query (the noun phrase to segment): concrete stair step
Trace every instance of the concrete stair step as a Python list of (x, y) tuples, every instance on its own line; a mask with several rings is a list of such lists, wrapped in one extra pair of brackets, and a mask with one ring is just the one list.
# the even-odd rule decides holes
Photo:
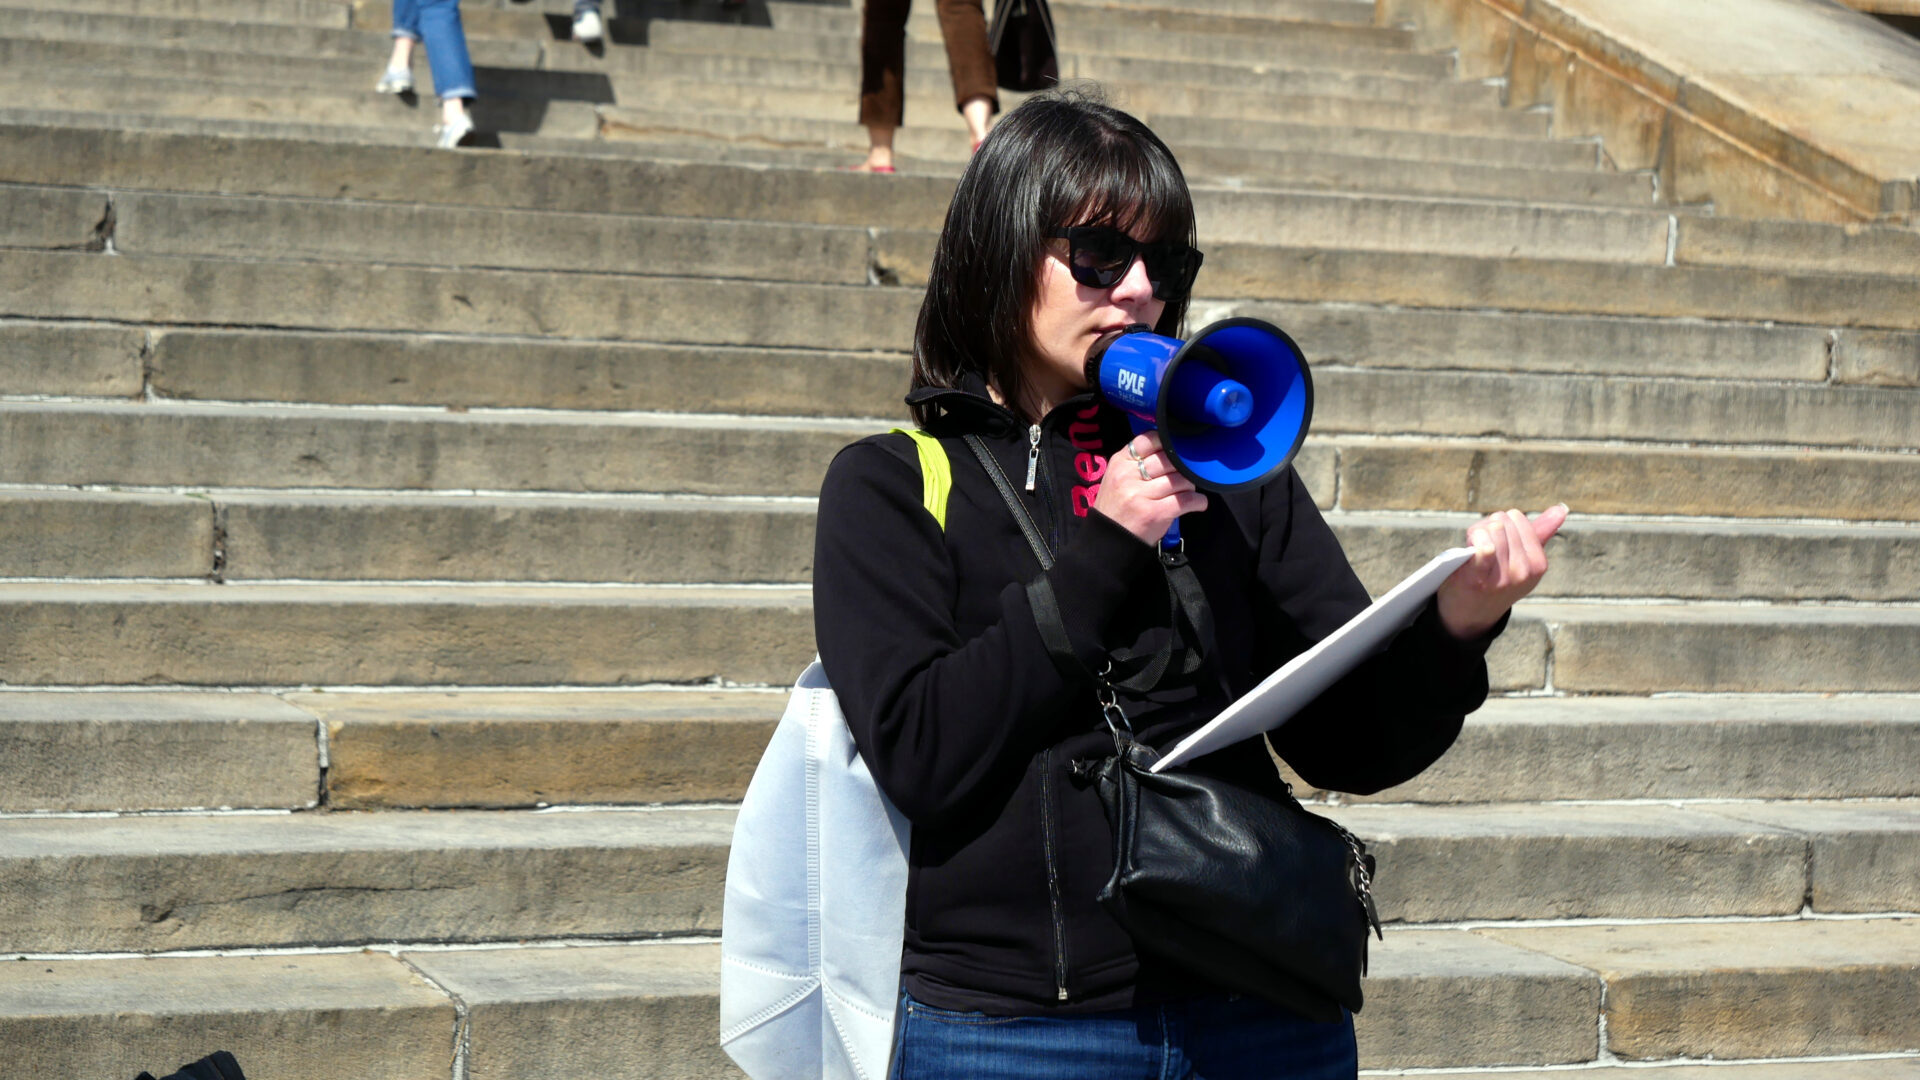
[[(726, 417), (545, 411), (467, 413), (428, 408), (382, 409), (169, 403), (121, 405), (84, 403), (0, 403), (1, 458), (13, 483), (566, 492), (813, 495), (826, 462), (840, 446), (897, 421), (765, 418), (746, 425)], [(1846, 521), (1912, 521), (1917, 511), (1907, 494), (1919, 464), (1908, 454), (1834, 450), (1710, 449), (1546, 441), (1440, 442), (1361, 436), (1324, 436), (1310, 443), (1296, 465), (1315, 491), (1351, 510), (1457, 511), (1566, 501), (1584, 513), (1754, 517), (1804, 516)], [(776, 478), (754, 465), (762, 456), (794, 465)]]
[[(26, 687), (158, 685), (259, 687), (409, 685), (442, 686), (625, 685), (719, 679), (784, 686), (813, 653), (807, 591), (783, 587), (251, 584), (0, 583), (0, 607), (8, 615), (8, 653), (0, 663), (6, 682)], [(1501, 691), (1556, 689), (1567, 693), (1914, 692), (1920, 688), (1920, 614), (1908, 607), (1528, 601), (1489, 655), (1490, 680)], [(580, 656), (581, 640), (618, 641), (619, 649)]]
[[(122, 79), (195, 79), (203, 91), (241, 85), (260, 97), (287, 97), (294, 91), (336, 99), (368, 96), (384, 63), (379, 57), (329, 58), (292, 57), (190, 48), (0, 37), (0, 62), (17, 82), (49, 78), (65, 86)], [(475, 66), (476, 85), (482, 99), (521, 97), (604, 102), (614, 101), (613, 85), (603, 72)], [(431, 76), (422, 52), (416, 51), (413, 70), (419, 94), (431, 95)]]
[[(744, 87), (804, 89), (829, 100), (832, 118), (857, 114), (860, 70), (855, 60), (772, 59), (749, 55), (649, 50), (633, 57), (624, 71), (608, 77), (624, 91), (620, 100), (644, 106), (648, 98), (635, 85), (635, 79), (668, 77), (708, 85), (708, 102), (733, 104), (728, 95)], [(1414, 104), (1484, 107), (1499, 105), (1495, 87), (1412, 76), (1324, 69), (1299, 60), (1242, 72), (1242, 91), (1302, 97), (1325, 96)], [(952, 84), (943, 59), (939, 65), (909, 70), (905, 78), (907, 124), (963, 126), (954, 106)], [(1114, 80), (1104, 84), (1110, 98), (1129, 111), (1145, 111), (1149, 104), (1180, 101), (1206, 88)], [(999, 101), (1004, 112), (1029, 95), (1007, 90)], [(1237, 106), (1236, 113), (1263, 115), (1222, 94), (1219, 100)], [(759, 99), (739, 99), (736, 108), (757, 108)], [(658, 100), (679, 103), (682, 99), (660, 96)]]
[(1473, 806), (1335, 807), (1327, 812), (1364, 840), (1380, 861), (1374, 891), (1383, 920), (1417, 923), (1510, 919), (1641, 918), (1799, 914), (1811, 894), (1811, 911), (1820, 914), (1912, 911), (1920, 900), (1920, 800), (1877, 803), (1729, 803), (1693, 806), (1596, 804), (1586, 805), (1493, 804)]
[[(1734, 693), (1857, 692), (1910, 693), (1920, 689), (1920, 631), (1920, 610), (1912, 607), (1749, 605), (1710, 603), (1621, 604), (1526, 600), (1520, 610), (1546, 627), (1552, 643), (1551, 687), (1570, 694), (1640, 694), (1656, 692)], [(1512, 684), (1518, 663), (1532, 664), (1534, 644), (1511, 632), (1496, 642), (1502, 684)], [(1545, 671), (1533, 688), (1545, 687)]]
[(1888, 522), (1912, 520), (1913, 455), (1818, 451), (1732, 450), (1538, 442), (1425, 442), (1385, 438), (1345, 437), (1310, 441), (1307, 446), (1338, 452), (1337, 466), (1304, 454), (1296, 465), (1311, 488), (1326, 498), (1337, 481), (1340, 508), (1359, 511), (1492, 511), (1512, 506), (1545, 507), (1562, 500), (1583, 514), (1633, 514), (1824, 519), (1831, 521)]
[[(166, 46), (227, 52), (364, 60), (375, 75), (388, 46), (389, 36), (378, 31), (219, 21), (204, 19), (153, 17), (10, 7), (0, 7), (0, 37), (61, 41), (78, 41), (151, 47)], [(538, 67), (543, 47), (540, 41), (475, 37), (468, 42), (473, 63), (490, 66)]]
[[(0, 246), (78, 251), (103, 245), (104, 203), (111, 203), (113, 250), (135, 256), (273, 257), (277, 260), (364, 261), (393, 265), (648, 274), (853, 285), (867, 284), (874, 252), (932, 252), (937, 232), (670, 217), (438, 207), (375, 202), (111, 192), (104, 200), (98, 190), (0, 185)], [(1548, 207), (1466, 200), (1268, 190), (1251, 192), (1203, 191), (1195, 199), (1200, 241), (1209, 251), (1226, 243), (1450, 254), (1495, 258), (1568, 259), (1661, 265), (1671, 227), (1665, 215), (1600, 208)]]
[[(1909, 1080), (1920, 1071), (1920, 1057), (1903, 1055), (1896, 1057), (1883, 1057), (1852, 1059), (1819, 1058), (1803, 1061), (1777, 1061), (1739, 1064), (1613, 1065), (1589, 1069), (1590, 1080), (1825, 1080)], [(1439, 1070), (1430, 1074), (1438, 1080), (1495, 1080), (1513, 1075), (1508, 1070)]]
[[(866, 149), (866, 130), (850, 116), (845, 120), (718, 111), (704, 112), (622, 105), (601, 107), (601, 137), (661, 141), (728, 142), (779, 147), (845, 148)], [(1535, 114), (1398, 103), (1339, 97), (1288, 97), (1268, 100), (1268, 106), (1298, 125), (1376, 128), (1448, 134), (1522, 136), (1546, 134)], [(964, 131), (947, 127), (908, 125), (896, 133), (896, 148), (908, 157), (960, 162), (967, 158), (968, 144)], [(1180, 141), (1177, 129), (1165, 133), (1172, 141)], [(1262, 149), (1256, 141), (1249, 148)]]
[[(1494, 697), (1469, 717), (1457, 742), (1441, 760), (1413, 780), (1368, 797), (1340, 795), (1341, 802), (1463, 803), (1619, 799), (1902, 799), (1903, 814), (1920, 790), (1914, 763), (1920, 756), (1920, 698), (1899, 695), (1817, 696), (1742, 693), (1716, 696), (1622, 697)], [(1717, 804), (1702, 804), (1706, 810), (1738, 816), (1747, 811)], [(1295, 787), (1304, 794), (1314, 788), (1300, 780)]]
[(1532, 439), (1573, 438), (1663, 442), (1754, 443), (1897, 450), (1913, 446), (1913, 433), (1920, 430), (1920, 391), (1875, 387), (1800, 386), (1728, 381), (1703, 386), (1698, 380), (1450, 372), (1388, 371), (1322, 366), (1312, 369), (1316, 388), (1315, 433), (1395, 434)]
[[(1220, 244), (1212, 248), (1196, 292), (1208, 298), (1397, 304), (1411, 307), (1725, 320), (1901, 330), (1920, 329), (1920, 305), (1914, 304), (1915, 280), (1888, 276), (1793, 273), (1735, 267), (1670, 267), (1573, 260), (1481, 257), (1418, 252), (1404, 253)], [(899, 259), (883, 248), (878, 258), (905, 283), (924, 282), (924, 263), (912, 255)]]
[[(561, 694), (506, 691), (251, 694), (11, 692), (0, 697), (0, 812), (314, 807), (321, 798), (335, 810), (727, 802), (739, 800), (785, 703), (785, 694), (760, 691), (584, 691)], [(1417, 779), (1368, 797), (1340, 796), (1343, 803), (1485, 804), (1530, 801), (1652, 799), (1913, 799), (1920, 791), (1920, 698), (1897, 695), (1826, 696), (1739, 694), (1695, 697), (1495, 697), (1472, 716), (1449, 754)], [(1772, 813), (1713, 802), (1702, 807), (1722, 816)], [(1761, 816), (1758, 820), (1812, 834), (1813, 825)], [(326, 772), (316, 751), (316, 726), (325, 732)], [(1288, 770), (1303, 797), (1315, 790)]]
[[(1377, 54), (1405, 52), (1412, 36), (1400, 30), (1367, 26), (1303, 23), (1286, 25), (1284, 33), (1249, 33), (1236, 29), (1216, 33), (1172, 32), (1124, 19), (1116, 25), (1102, 21), (1081, 25), (1055, 24), (1060, 36), (1060, 75), (1063, 79), (1094, 77), (1084, 63), (1095, 58), (1144, 57), (1183, 67), (1211, 66), (1240, 68), (1268, 64), (1366, 72), (1386, 70), (1441, 76), (1451, 67), (1428, 59), (1397, 66)], [(859, 63), (857, 20), (824, 33), (784, 27), (761, 28), (686, 21), (657, 21), (648, 26), (647, 47), (655, 50)], [(910, 35), (906, 48), (906, 66), (938, 70), (945, 60), (945, 50), (937, 35), (930, 38)]]
[[(0, 127), (0, 181), (203, 193), (335, 198), (344, 191), (354, 199), (383, 202), (775, 221), (937, 230), (951, 196), (953, 179), (915, 175), (869, 176), (828, 168), (778, 168), (649, 160), (615, 156), (443, 154), (396, 146), (363, 146), (101, 129)], [(1408, 136), (1387, 132), (1350, 131), (1304, 126), (1284, 130), (1291, 153), (1349, 153), (1382, 158), (1443, 152), (1447, 146), (1562, 149), (1558, 143), (1441, 136)], [(608, 155), (634, 150), (632, 144), (599, 143), (595, 152)], [(1583, 178), (1609, 175), (1588, 169), (1572, 174)], [(1203, 201), (1219, 197), (1203, 188), (1195, 194)], [(1353, 145), (1342, 151), (1334, 133)]]
[[(442, 336), (172, 330), (155, 333), (147, 385), (159, 396), (184, 399), (535, 408), (577, 410), (653, 410), (784, 416), (902, 416), (908, 362), (903, 354), (802, 349), (561, 342)], [(83, 349), (104, 368), (123, 334), (109, 330), (0, 325), (0, 349), (17, 348), (28, 362), (50, 366)], [(61, 393), (70, 384), (56, 375), (17, 383), (16, 393)]]
[(243, 808), (302, 808), (316, 806), (323, 792), (319, 729), (314, 716), (272, 696), (254, 694), (25, 692), (0, 693), (0, 813)]
[[(25, 686), (168, 685), (216, 687), (392, 685), (580, 686), (725, 681), (787, 685), (813, 656), (810, 602), (805, 588), (487, 586), (70, 584), (0, 584), (0, 605), (8, 612), (6, 682)], [(582, 641), (604, 643), (586, 655)]]
[(1920, 356), (1920, 335), (1737, 322), (1408, 309), (1354, 305), (1244, 302), (1195, 308), (1194, 322), (1237, 314), (1263, 318), (1289, 329), (1315, 365), (1344, 364), (1376, 367), (1534, 373), (1564, 372), (1596, 375), (1750, 379), (1867, 384), (1875, 381), (1872, 373), (1893, 370), (1905, 357)]
[[(400, 959), (378, 953), (178, 959), (75, 960), (44, 963), (9, 963), (0, 968), (0, 1033), (19, 1068), (57, 1076), (132, 1076), (143, 1070), (163, 1075), (220, 1048), (230, 1049), (246, 1074), (298, 1080), (323, 1080), (343, 1069), (367, 1080), (425, 1080), (445, 1076), (461, 1022), (455, 1002)], [(717, 975), (710, 992), (717, 1007)]]
[(717, 932), (726, 855), (735, 816), (730, 809), (663, 809), (574, 813), (434, 812), (260, 814), (0, 819), (9, 877), (0, 950), (49, 952), (139, 951), (394, 941), (471, 942)]
[[(431, 408), (381, 409), (194, 404), (0, 403), (0, 459), (10, 480), (18, 484), (253, 487), (327, 489), (813, 495), (825, 465), (841, 445), (897, 421), (766, 418), (745, 425), (728, 417), (562, 412), (463, 413)], [(1834, 450), (1710, 449), (1547, 441), (1441, 442), (1360, 436), (1324, 436), (1310, 443), (1296, 464), (1312, 489), (1346, 509), (1454, 512), (1566, 501), (1582, 513), (1754, 517), (1812, 517), (1843, 521), (1913, 521), (1918, 510), (1908, 496), (1919, 463), (1909, 454)], [(785, 472), (768, 474), (755, 463), (763, 459), (790, 463)]]
[[(359, 1075), (423, 1080), (444, 1071), (447, 1044), (461, 1033), (474, 1080), (533, 1074), (606, 1077), (612, 1080), (739, 1077), (716, 1048), (718, 945), (662, 943), (587, 947), (373, 952), (342, 956), (176, 957), (126, 960), (58, 960), (6, 965), (0, 1008), (27, 1064), (53, 1075), (113, 1075), (196, 1055), (188, 1032), (226, 1031), (241, 1063), (298, 1080), (331, 1075), (306, 1063), (369, 1064)], [(1374, 946), (1366, 1009), (1357, 1018), (1363, 1068), (1594, 1064), (1601, 1053), (1601, 1016), (1607, 1018), (1606, 1052), (1636, 1064), (1591, 1070), (1600, 1077), (1644, 1073), (1652, 1080), (1908, 1080), (1914, 1057), (1842, 1062), (1801, 1056), (1910, 1042), (1913, 1018), (1899, 1009), (1897, 991), (1920, 950), (1911, 920), (1753, 922), (1573, 927), (1551, 931), (1399, 931)], [(1714, 1015), (1709, 1007), (1744, 994), (1790, 1011), (1788, 1022), (1764, 1026), (1741, 1010)], [(1775, 1062), (1647, 1067), (1701, 1048), (1724, 1048), (1715, 1056), (1779, 1057)], [(338, 1012), (336, 1024), (300, 1024), (300, 1038), (285, 1038), (277, 1021)], [(1679, 1004), (1684, 1027), (1662, 1031), (1654, 1007)], [(127, 1031), (123, 1016), (155, 1013), (171, 1018)], [(181, 1007), (179, 985), (208, 988)], [(1758, 1054), (1723, 1052), (1735, 1046), (1766, 1048)], [(1457, 1033), (1457, 1038), (1431, 1039), (1434, 1029)]]
[(0, 250), (0, 316), (437, 333), (500, 334), (582, 340), (805, 347), (829, 350), (894, 350), (908, 340), (921, 297), (916, 289), (538, 272), (390, 268), (371, 264), (266, 262), (162, 257), (114, 257)]
[[(226, 140), (300, 140), (312, 146), (366, 147), (370, 146), (432, 148), (436, 141), (428, 123), (405, 127), (369, 127), (325, 123), (301, 123), (282, 120), (253, 120), (173, 114), (137, 110), (105, 112), (87, 109), (0, 108), (0, 127), (22, 126), (154, 135), (211, 136)], [(501, 142), (525, 136), (494, 136)]]
[[(1144, 30), (1159, 32), (1224, 34), (1281, 42), (1308, 27), (1310, 33), (1331, 25), (1347, 28), (1373, 27), (1372, 11), (1362, 3), (1323, 4), (1304, 11), (1274, 5), (1256, 14), (1235, 15), (1210, 12), (1191, 7), (1067, 2), (1048, 5), (1057, 27)], [(777, 30), (857, 36), (861, 33), (861, 14), (857, 7), (769, 0), (767, 8), (772, 25)], [(937, 10), (918, 8), (909, 13), (908, 30), (932, 40), (940, 40)], [(1385, 38), (1399, 48), (1411, 47), (1411, 35), (1395, 30), (1396, 37)]]
[(1583, 204), (1646, 207), (1653, 203), (1653, 181), (1649, 174), (1521, 168), (1291, 150), (1249, 150), (1238, 147), (1181, 145), (1174, 148), (1191, 185), (1215, 184), (1249, 188), (1278, 187), (1356, 192), (1467, 197), (1563, 204)]
[[(0, 949), (51, 953), (346, 944), (388, 941), (484, 942), (716, 932), (733, 810), (655, 808), (566, 812), (419, 811), (0, 819), (9, 882)], [(1539, 806), (1534, 804), (1336, 808), (1329, 813), (1364, 839), (1381, 860), (1374, 891), (1384, 920), (1412, 923), (1577, 918), (1643, 918), (1797, 914), (1811, 891), (1815, 913), (1910, 910), (1920, 886), (1920, 804), (1890, 803)], [(1604, 882), (1587, 872), (1595, 860), (1611, 868)]]
[[(1470, 718), (1451, 751), (1419, 778), (1364, 799), (1346, 794), (1344, 802), (1479, 803), (1582, 799), (1911, 799), (1920, 793), (1920, 697), (1872, 695), (1843, 698), (1740, 694), (1708, 697), (1493, 698)], [(786, 700), (784, 694), (589, 692), (563, 695), (471, 692), (447, 694), (292, 694), (287, 701), (323, 719), (332, 763), (326, 781), (329, 805), (347, 809), (739, 800)], [(102, 761), (102, 773), (116, 771), (105, 754), (68, 752)], [(289, 788), (310, 801), (314, 786)], [(59, 745), (50, 727), (44, 744)]]
[(0, 403), (0, 470), (16, 483), (416, 490), (652, 493), (812, 496), (831, 457), (846, 443), (889, 427), (888, 421), (708, 418), (681, 415), (550, 412), (457, 413), (435, 409), (371, 409), (183, 404), (136, 405)]
[[(0, 576), (255, 581), (432, 581), (805, 583), (811, 564), (813, 507), (808, 501), (638, 496), (482, 496), (369, 493), (332, 495), (216, 490), (191, 496), (51, 490), (0, 491), (11, 548), (0, 559)], [(1554, 553), (1555, 570), (1536, 595), (1565, 598), (1908, 602), (1920, 601), (1920, 536), (1909, 526), (1763, 524), (1721, 520), (1657, 521), (1582, 516), (1563, 533)], [(1361, 578), (1375, 594), (1389, 588), (1440, 550), (1458, 543), (1471, 516), (1341, 512), (1331, 518)]]
[(1798, 921), (1775, 924), (1721, 923), (1489, 930), (1485, 936), (1595, 971), (1607, 982), (1607, 1047), (1616, 1057), (1629, 1060), (1693, 1059), (1888, 1052), (1915, 1046), (1917, 1014), (1899, 1003), (1920, 962), (1913, 949), (1920, 940), (1920, 921), (1908, 920)]
[(338, 198), (343, 191), (355, 200), (412, 205), (444, 205), (845, 225), (938, 229), (953, 190), (953, 178), (863, 175), (832, 168), (785, 169), (638, 158), (621, 153), (633, 147), (601, 143), (598, 156), (447, 154), (400, 146), (322, 144), (296, 139), (260, 139), (91, 128), (0, 127), (0, 180), (32, 184), (55, 184), (188, 193)]
[(49, 10), (177, 19), (192, 19), (234, 23), (260, 23), (344, 29), (354, 26), (351, 6), (339, 0), (273, 0), (264, 3), (257, 0), (76, 0), (72, 3), (38, 4), (23, 0), (13, 0), (7, 5), (12, 8)]
[(809, 501), (635, 497), (617, 499), (449, 498), (286, 496), (221, 496), (225, 539), (223, 571), (228, 580), (381, 580), (568, 581), (670, 584), (686, 582), (807, 584), (811, 572), (814, 505)]
[[(232, 82), (209, 85), (178, 79), (123, 77), (109, 82), (57, 77), (22, 81), (0, 81), (0, 93), (15, 110), (81, 110), (116, 115), (169, 116), (201, 120), (315, 126), (344, 129), (348, 137), (360, 137), (370, 129), (428, 130), (439, 121), (430, 97), (409, 99), (372, 93), (355, 84), (342, 96), (323, 96), (299, 86), (269, 86)], [(480, 98), (473, 103), (473, 118), (482, 132), (515, 131), (581, 139), (593, 139), (600, 125), (592, 102), (515, 98)]]
[(1098, 6), (1122, 10), (1143, 10), (1153, 12), (1192, 12), (1200, 15), (1350, 22), (1370, 21), (1373, 16), (1370, 4), (1350, 0), (1212, 0), (1114, 0)]
[[(1551, 570), (1532, 595), (1541, 598), (1681, 599), (1909, 603), (1920, 599), (1920, 531), (1909, 525), (1824, 525), (1789, 522), (1745, 522), (1721, 519), (1656, 520), (1577, 513), (1550, 548)], [(1423, 565), (1436, 552), (1461, 543), (1467, 526), (1477, 519), (1467, 514), (1417, 515), (1348, 511), (1328, 515), (1352, 563), (1371, 593), (1378, 595)]]

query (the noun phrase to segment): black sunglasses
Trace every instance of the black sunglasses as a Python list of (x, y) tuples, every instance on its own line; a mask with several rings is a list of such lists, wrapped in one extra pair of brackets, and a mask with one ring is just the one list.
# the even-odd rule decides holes
[(1203, 259), (1201, 251), (1183, 244), (1138, 242), (1121, 230), (1107, 226), (1078, 226), (1051, 230), (1047, 236), (1067, 240), (1069, 245), (1068, 268), (1075, 281), (1090, 288), (1111, 288), (1123, 279), (1137, 256), (1144, 262), (1155, 298), (1165, 302), (1173, 302), (1184, 298), (1192, 286)]

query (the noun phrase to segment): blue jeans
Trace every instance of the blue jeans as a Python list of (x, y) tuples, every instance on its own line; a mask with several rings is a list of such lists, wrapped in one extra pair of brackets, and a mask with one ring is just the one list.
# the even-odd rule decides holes
[(1358, 1054), (1350, 1015), (1333, 1024), (1311, 1021), (1259, 999), (1245, 996), (1213, 997), (1067, 1017), (998, 1017), (933, 1008), (902, 994), (890, 1080), (1105, 1080), (1111, 1078), (1158, 1080), (1355, 1080)]
[(441, 99), (476, 98), (475, 79), (461, 20), (457, 0), (393, 0), (393, 35), (424, 43), (430, 65), (435, 92)]

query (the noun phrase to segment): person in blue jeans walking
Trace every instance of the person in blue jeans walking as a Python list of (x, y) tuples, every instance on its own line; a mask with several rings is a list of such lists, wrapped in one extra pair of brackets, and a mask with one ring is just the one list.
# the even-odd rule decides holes
[[(1358, 1059), (1351, 1013), (1310, 987), (1284, 1001), (1240, 993), (1135, 939), (1097, 899), (1114, 868), (1114, 840), (1098, 793), (1073, 766), (1114, 752), (1100, 707), (1101, 673), (1176, 649), (1145, 689), (1111, 689), (1141, 743), (1167, 748), (1366, 607), (1370, 600), (1301, 476), (1291, 469), (1259, 489), (1202, 494), (1179, 473), (1156, 432), (1134, 435), (1124, 415), (1088, 391), (1086, 352), (1109, 332), (1139, 323), (1178, 337), (1201, 260), (1190, 191), (1169, 149), (1138, 120), (1080, 91), (1050, 91), (1024, 101), (989, 134), (960, 179), (932, 257), (915, 337), (909, 405), (917, 425), (940, 442), (950, 464), (944, 517), (935, 517), (915, 442), (902, 433), (871, 436), (843, 449), (828, 468), (818, 500), (813, 593), (817, 651), (871, 778), (911, 825), (893, 1077), (903, 1080), (1353, 1080)], [(1389, 645), (1269, 735), (1272, 746), (1309, 784), (1366, 794), (1406, 781), (1441, 757), (1488, 692), (1485, 651), (1547, 568), (1542, 544), (1566, 516), (1559, 506), (1532, 520), (1510, 509), (1468, 529), (1477, 552)], [(1157, 544), (1176, 518), (1215, 633), (1203, 653), (1180, 643)], [(1182, 766), (1279, 799), (1287, 797), (1265, 739), (1253, 737)], [(1006, 499), (1016, 500), (1054, 560), (1045, 570)]]
[(416, 43), (425, 43), (435, 92), (441, 103), (441, 122), (435, 129), (437, 147), (454, 148), (474, 130), (469, 102), (478, 95), (457, 0), (392, 0), (393, 48), (386, 69), (375, 87), (378, 92), (400, 95), (414, 91), (411, 63), (412, 51)]

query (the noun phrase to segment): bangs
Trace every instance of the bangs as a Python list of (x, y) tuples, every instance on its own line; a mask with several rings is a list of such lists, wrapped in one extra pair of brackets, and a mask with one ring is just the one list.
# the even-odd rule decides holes
[(1147, 242), (1181, 241), (1192, 243), (1194, 230), (1192, 204), (1184, 179), (1170, 153), (1156, 139), (1141, 141), (1102, 131), (1106, 137), (1098, 139), (1081, 154), (1051, 161), (1041, 200), (1042, 228), (1096, 225), (1117, 228)]

